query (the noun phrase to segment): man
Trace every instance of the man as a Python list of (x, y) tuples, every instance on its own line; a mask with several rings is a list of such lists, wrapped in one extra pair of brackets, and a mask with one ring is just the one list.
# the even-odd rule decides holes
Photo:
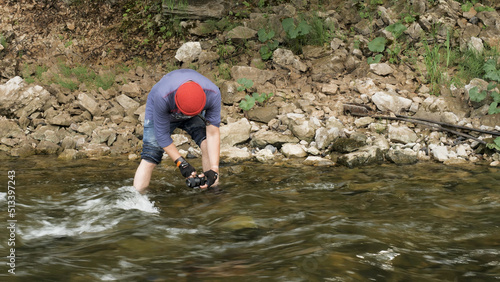
[(221, 94), (219, 88), (207, 78), (192, 69), (179, 69), (166, 74), (151, 90), (147, 99), (144, 123), (143, 144), (141, 160), (134, 177), (134, 187), (142, 194), (149, 185), (153, 169), (161, 162), (164, 151), (171, 158), (179, 169), (182, 175), (186, 178), (197, 176), (196, 170), (182, 157), (172, 140), (171, 135), (176, 128), (181, 128), (187, 132), (201, 149), (203, 173), (207, 180), (206, 184), (199, 187), (205, 189), (218, 183), (220, 148), (220, 130)]

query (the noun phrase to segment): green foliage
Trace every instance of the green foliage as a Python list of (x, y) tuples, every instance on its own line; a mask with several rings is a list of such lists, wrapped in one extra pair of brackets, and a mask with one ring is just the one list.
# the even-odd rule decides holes
[(21, 74), (24, 80), (28, 83), (32, 83), (38, 80), (40, 81), (42, 77), (42, 74), (48, 70), (48, 68), (44, 66), (31, 66), (27, 64), (25, 64)]
[(92, 70), (85, 66), (79, 65), (74, 67), (70, 67), (62, 63), (58, 64), (59, 73), (55, 74), (52, 82), (56, 83), (69, 90), (74, 91), (79, 88), (80, 83), (84, 83), (87, 87), (92, 88), (97, 88), (101, 87), (105, 90), (109, 89), (114, 83), (115, 79), (115, 76), (113, 72), (103, 73), (99, 75)]
[(277, 40), (273, 40), (271, 39), (275, 36), (275, 32), (272, 30), (268, 32), (267, 33), (266, 29), (263, 28), (258, 31), (258, 38), (260, 42), (265, 43), (267, 44), (262, 46), (261, 47), (259, 51), (261, 55), (261, 57), (264, 61), (270, 59), (272, 56), (273, 51), (277, 49), (279, 43)]
[(263, 43), (273, 38), (275, 34), (276, 33), (272, 30), (268, 32), (265, 31), (267, 30), (263, 28), (259, 30), (257, 34), (258, 36), (259, 41)]
[(471, 8), (472, 8), (474, 4), (469, 1), (467, 1), (467, 2), (461, 5), (461, 10), (464, 12), (469, 12)]
[[(490, 82), (485, 90), (479, 91), (478, 87), (474, 87), (469, 90), (469, 96), (470, 100), (476, 102), (480, 102), (487, 98), (489, 94), (493, 100), (490, 105), (488, 110), (488, 114), (496, 114), (500, 113), (500, 93), (494, 90), (498, 85), (498, 84), (494, 82)], [(498, 71), (496, 68), (496, 63), (493, 67), (491, 64), (485, 64), (484, 67), (486, 73), (485, 78), (488, 76), (490, 80), (493, 80), (500, 83), (500, 76), (498, 76)]]
[(0, 35), (0, 44), (5, 48), (7, 48), (7, 41), (5, 37), (1, 32)]
[(470, 49), (468, 49), (462, 53), (457, 56), (456, 64), (458, 65), (458, 77), (464, 81), (469, 81), (475, 78), (483, 77), (484, 73), (484, 67), (485, 57), (484, 53), (479, 53)]
[(240, 102), (239, 106), (242, 110), (247, 111), (253, 108), (255, 104), (255, 98), (248, 95), (247, 95), (244, 97), (246, 98), (241, 101)]
[(487, 7), (479, 6), (474, 8), (476, 9), (475, 10), (478, 12), (488, 11), (489, 12), (494, 12), (495, 10), (494, 8), (486, 6)]
[(236, 81), (241, 85), (236, 89), (239, 91), (245, 91), (250, 88), (253, 87), (254, 82), (250, 79), (245, 78), (241, 78)]
[(332, 21), (327, 22), (325, 19), (319, 17), (316, 12), (311, 15), (312, 16), (306, 17), (306, 21), (310, 24), (311, 28), (310, 33), (306, 37), (308, 42), (307, 44), (319, 46), (323, 46), (325, 44), (329, 44), (334, 37), (334, 33), (335, 29), (334, 24)]
[(491, 59), (488, 59), (484, 65), (483, 69), (485, 73), (484, 77), (486, 80), (490, 80), (500, 82), (500, 70), (497, 70), (495, 61)]
[(322, 46), (331, 42), (334, 36), (334, 26), (332, 21), (328, 22), (318, 16), (314, 11), (313, 13), (301, 14), (298, 19), (294, 18), (287, 18), (282, 21), (282, 26), (286, 34), (286, 36), (284, 44), (295, 53), (300, 53), (302, 50), (302, 46), (307, 44), (310, 45)]
[(282, 21), (282, 26), (286, 33), (289, 38), (294, 39), (298, 37), (308, 35), (311, 30), (311, 26), (304, 20), (299, 21), (299, 22), (296, 26), (295, 21), (293, 18), (287, 18)]
[(477, 87), (474, 87), (469, 90), (469, 96), (470, 100), (475, 102), (479, 102), (483, 100), (487, 97), (488, 92), (486, 90), (480, 91), (479, 90)]
[(378, 54), (373, 57), (371, 57), (367, 58), (367, 63), (369, 64), (373, 64), (380, 63), (381, 60), (383, 56), (383, 54)]
[(386, 27), (385, 29), (393, 34), (393, 35), (397, 40), (407, 29), (407, 27), (399, 22), (398, 23), (392, 24)]
[[(384, 52), (386, 45), (387, 40), (385, 38), (381, 37), (377, 37), (368, 43), (368, 47), (370, 51), (380, 53)], [(378, 54), (373, 57), (369, 57), (367, 60), (368, 64), (372, 64), (380, 62), (383, 56), (383, 54)]]
[(255, 98), (256, 102), (263, 104), (269, 99), (273, 96), (273, 93), (267, 93), (269, 94), (263, 93), (259, 94), (257, 93), (253, 93), (253, 97)]
[(269, 98), (273, 96), (273, 93), (265, 94), (267, 93), (260, 93), (262, 94), (257, 93), (253, 93), (252, 96), (248, 95), (246, 95), (244, 100), (240, 101), (239, 107), (244, 111), (248, 111), (253, 108), (256, 104), (257, 103), (264, 104)]
[[(256, 103), (263, 104), (271, 97), (273, 96), (273, 93), (265, 94), (267, 93), (253, 93), (252, 96), (248, 95), (246, 95), (244, 99), (240, 101), (239, 106), (243, 111), (247, 111), (253, 108), (256, 104)], [(241, 85), (236, 89), (239, 91), (246, 91), (253, 87), (254, 83), (251, 79), (243, 78), (241, 78), (236, 81)]]
[(174, 10), (176, 9), (181, 10), (186, 9), (188, 5), (188, 1), (186, 0), (162, 0), (162, 7), (170, 10)]
[(381, 37), (377, 37), (367, 44), (370, 51), (375, 52), (383, 52), (385, 49), (386, 44), (387, 40), (385, 38)]
[(494, 149), (498, 151), (500, 151), (500, 137), (498, 137), (494, 139), (492, 143), (489, 143), (485, 146), (490, 149)]

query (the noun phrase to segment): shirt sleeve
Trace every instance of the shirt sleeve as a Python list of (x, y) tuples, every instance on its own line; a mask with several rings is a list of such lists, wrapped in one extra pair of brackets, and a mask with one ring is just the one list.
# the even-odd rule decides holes
[(158, 144), (162, 149), (168, 146), (173, 143), (173, 141), (170, 135), (170, 116), (168, 112), (167, 102), (159, 95), (157, 95), (153, 98), (155, 99), (154, 104), (154, 111), (155, 113), (153, 118), (154, 120), (154, 128), (155, 134)]
[(218, 127), (220, 126), (221, 118), (221, 94), (218, 90), (218, 92), (210, 91), (213, 93), (208, 93), (207, 98), (207, 104), (205, 115), (205, 119), (210, 122), (210, 124), (215, 126)]

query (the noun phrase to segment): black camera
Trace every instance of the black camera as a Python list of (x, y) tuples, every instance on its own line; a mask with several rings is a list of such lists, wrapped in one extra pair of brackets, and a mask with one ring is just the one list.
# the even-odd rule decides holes
[(186, 179), (186, 185), (191, 188), (200, 188), (201, 185), (205, 185), (207, 181), (206, 178), (207, 177), (192, 177)]

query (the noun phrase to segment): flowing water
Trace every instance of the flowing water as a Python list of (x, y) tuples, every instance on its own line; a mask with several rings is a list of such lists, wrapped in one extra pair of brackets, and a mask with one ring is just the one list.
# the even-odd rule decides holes
[[(491, 281), (500, 280), (500, 169), (483, 166), (446, 166), (430, 162), (407, 166), (385, 165), (354, 169), (340, 167), (320, 168), (298, 166), (276, 167), (251, 163), (222, 167), (223, 178), (220, 190), (205, 192), (194, 191), (184, 185), (179, 173), (171, 166), (157, 167), (149, 192), (142, 196), (131, 187), (137, 163), (120, 159), (63, 161), (39, 156), (26, 159), (1, 161), (2, 184), (0, 220), (6, 228), (0, 228), (0, 243), (3, 260), (0, 281)], [(16, 215), (8, 217), (8, 181), (14, 179)], [(15, 265), (8, 265), (13, 247), (15, 254)], [(9, 237), (15, 241), (15, 247), (9, 246)], [(14, 224), (17, 229), (9, 231), (9, 224)], [(13, 266), (15, 274), (9, 273)]]

